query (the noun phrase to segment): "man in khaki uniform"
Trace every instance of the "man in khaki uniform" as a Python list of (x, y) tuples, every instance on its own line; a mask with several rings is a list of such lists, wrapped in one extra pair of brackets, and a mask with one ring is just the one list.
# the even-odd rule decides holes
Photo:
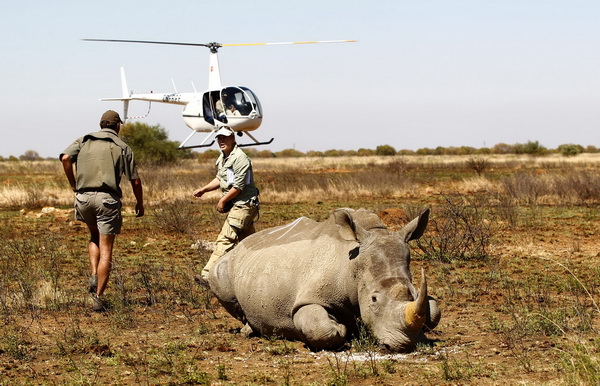
[[(88, 246), (91, 272), (90, 287), (94, 311), (105, 311), (105, 304), (102, 297), (107, 284), (111, 268), (113, 246), (116, 235), (120, 233), (122, 224), (120, 179), (123, 174), (131, 183), (136, 200), (136, 214), (139, 218), (144, 215), (143, 192), (132, 150), (118, 135), (122, 121), (116, 111), (108, 110), (102, 116), (100, 122), (101, 131), (88, 134), (76, 140), (61, 153), (59, 157), (70, 185), (75, 193), (75, 219), (86, 223), (90, 232), (90, 240)], [(76, 172), (72, 169), (76, 166)]]
[(259, 192), (254, 183), (253, 173), (251, 161), (243, 151), (237, 146), (233, 131), (226, 126), (217, 131), (216, 138), (222, 153), (216, 161), (217, 171), (217, 176), (205, 186), (193, 192), (194, 196), (198, 198), (207, 192), (221, 188), (222, 196), (215, 207), (219, 213), (229, 213), (216, 242), (215, 249), (201, 273), (201, 278), (206, 281), (211, 267), (215, 264), (218, 259), (230, 250), (242, 239), (255, 232), (253, 224), (259, 210), (259, 203), (258, 198)]

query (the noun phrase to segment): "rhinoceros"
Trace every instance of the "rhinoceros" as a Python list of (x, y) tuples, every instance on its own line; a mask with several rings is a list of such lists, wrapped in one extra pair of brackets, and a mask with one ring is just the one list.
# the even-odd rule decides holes
[(410, 260), (408, 241), (421, 237), (428, 222), (429, 208), (397, 232), (391, 231), (382, 223), (376, 214), (368, 210), (336, 209), (326, 221), (318, 222), (302, 217), (286, 225), (263, 230), (248, 237), (219, 260), (210, 271), (208, 281), (212, 291), (227, 311), (244, 324), (242, 331), (247, 334), (274, 336), (303, 341), (313, 350), (334, 349), (341, 347), (357, 332), (359, 320), (372, 331), (380, 345), (394, 352), (411, 351), (419, 341), (427, 340), (422, 331), (435, 328), (441, 315), (436, 301), (427, 295), (427, 285), (423, 269), (419, 293), (415, 288), (409, 268)]

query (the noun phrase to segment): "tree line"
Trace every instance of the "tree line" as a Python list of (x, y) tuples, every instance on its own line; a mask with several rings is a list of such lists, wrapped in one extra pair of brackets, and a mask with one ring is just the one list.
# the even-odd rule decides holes
[[(261, 158), (308, 157), (366, 156), (423, 155), (479, 155), (502, 154), (523, 154), (535, 156), (541, 156), (549, 154), (560, 154), (564, 156), (575, 156), (582, 153), (596, 153), (600, 152), (599, 148), (590, 145), (586, 147), (576, 144), (563, 144), (554, 149), (549, 149), (543, 146), (537, 141), (529, 141), (525, 143), (508, 144), (500, 143), (491, 147), (476, 148), (467, 146), (451, 147), (422, 148), (417, 150), (398, 149), (388, 144), (378, 146), (374, 149), (342, 150), (333, 149), (322, 151), (310, 151), (304, 152), (294, 149), (286, 149), (274, 152), (268, 149), (248, 148), (243, 149), (251, 157)], [(137, 162), (141, 165), (163, 165), (175, 163), (182, 159), (196, 158), (200, 160), (214, 159), (220, 154), (219, 150), (210, 149), (202, 152), (192, 151), (190, 149), (180, 150), (177, 142), (169, 140), (167, 131), (160, 124), (152, 126), (138, 122), (124, 124), (121, 129), (120, 136), (133, 149)], [(43, 159), (36, 150), (27, 150), (24, 154), (18, 157), (12, 156), (5, 158), (0, 155), (0, 161), (34, 161)]]

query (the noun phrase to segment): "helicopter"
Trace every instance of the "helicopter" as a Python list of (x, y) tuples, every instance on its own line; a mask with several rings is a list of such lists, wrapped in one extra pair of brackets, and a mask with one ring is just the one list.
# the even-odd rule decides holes
[[(294, 44), (337, 43), (354, 42), (358, 40), (337, 40), (267, 43), (255, 43), (223, 44), (215, 42), (207, 43), (188, 43), (157, 41), (110, 39), (81, 39), (85, 41), (171, 45), (205, 47), (210, 50), (208, 89), (202, 93), (197, 92), (187, 93), (156, 93), (152, 92), (143, 94), (134, 93), (128, 90), (124, 67), (121, 67), (121, 86), (122, 96), (114, 98), (102, 98), (101, 101), (123, 101), (124, 121), (135, 117), (128, 117), (129, 101), (136, 100), (172, 104), (183, 105), (182, 115), (185, 123), (193, 132), (179, 145), (178, 149), (184, 149), (210, 147), (214, 142), (213, 136), (222, 126), (230, 127), (238, 136), (247, 135), (252, 141), (237, 145), (241, 147), (271, 144), (274, 139), (262, 142), (256, 139), (250, 132), (255, 130), (262, 124), (263, 112), (259, 99), (253, 91), (243, 86), (222, 86), (219, 66), (218, 51), (221, 47)], [(197, 132), (208, 133), (199, 145), (186, 145)]]

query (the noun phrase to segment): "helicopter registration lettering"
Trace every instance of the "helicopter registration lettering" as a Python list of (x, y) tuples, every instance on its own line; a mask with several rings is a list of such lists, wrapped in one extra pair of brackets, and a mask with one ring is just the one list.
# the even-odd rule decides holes
[(181, 97), (180, 94), (168, 94), (163, 97), (163, 102), (171, 103), (175, 102), (180, 102)]

